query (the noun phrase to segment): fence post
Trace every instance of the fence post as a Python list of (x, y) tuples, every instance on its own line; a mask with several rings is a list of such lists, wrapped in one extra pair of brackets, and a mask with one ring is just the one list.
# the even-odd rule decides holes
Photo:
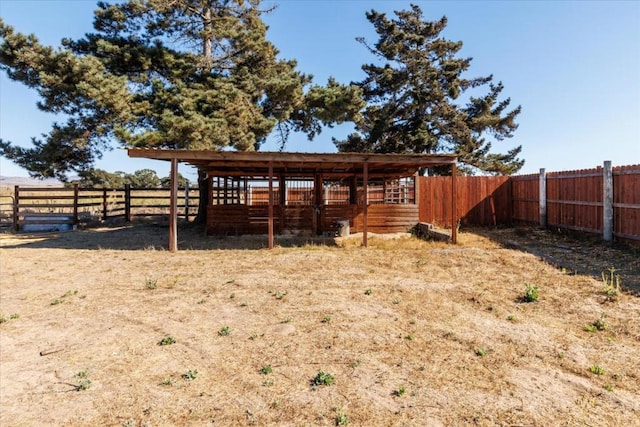
[(546, 184), (546, 173), (544, 168), (540, 168), (539, 187), (539, 223), (541, 227), (546, 227), (547, 223), (547, 207)]
[(189, 180), (185, 181), (185, 186), (184, 207), (184, 211), (185, 219), (188, 223), (189, 219)]
[(611, 161), (604, 161), (603, 176), (603, 240), (609, 242), (613, 240), (613, 186), (612, 166)]
[(103, 188), (102, 200), (103, 208), (103, 213), (102, 217), (103, 221), (106, 221), (107, 219), (107, 189), (105, 188)]
[(14, 229), (16, 232), (19, 231), (19, 226), (18, 222), (19, 216), (19, 186), (15, 184), (14, 193), (13, 218)]
[(131, 219), (131, 188), (130, 184), (125, 184), (125, 221), (130, 223)]
[(78, 222), (78, 214), (79, 194), (79, 188), (78, 184), (74, 184), (73, 191), (74, 189), (73, 214), (73, 226), (77, 226)]

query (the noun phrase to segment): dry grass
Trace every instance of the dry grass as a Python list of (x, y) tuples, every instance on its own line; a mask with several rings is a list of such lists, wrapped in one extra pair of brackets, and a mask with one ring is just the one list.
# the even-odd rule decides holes
[[(2, 267), (0, 309), (6, 321), (0, 325), (0, 426), (61, 425), (335, 425), (343, 413), (351, 425), (633, 425), (640, 418), (640, 324), (640, 299), (627, 293), (613, 300), (604, 296), (600, 279), (584, 275), (568, 275), (528, 253), (506, 248), (483, 236), (462, 232), (458, 246), (414, 240), (370, 238), (370, 248), (358, 248), (359, 241), (301, 243), (286, 239), (273, 251), (232, 247), (261, 247), (265, 240), (204, 238), (191, 229), (180, 233), (181, 245), (193, 248), (173, 255), (163, 250), (166, 228), (141, 226), (29, 237), (0, 235)], [(526, 283), (539, 286), (540, 298), (536, 303), (521, 303)], [(334, 377), (333, 385), (319, 386), (311, 384), (320, 370)], [(606, 330), (588, 333), (584, 328), (605, 314)], [(173, 345), (158, 345), (167, 335), (177, 340)], [(605, 369), (601, 376), (589, 371), (594, 365)], [(86, 378), (91, 382), (85, 390), (77, 390)], [(40, 357), (42, 350), (61, 350)], [(228, 326), (229, 335), (219, 333)]]

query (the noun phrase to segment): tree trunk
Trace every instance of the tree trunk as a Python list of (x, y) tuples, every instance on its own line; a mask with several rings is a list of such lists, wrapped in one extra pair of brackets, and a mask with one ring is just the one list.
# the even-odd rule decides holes
[(207, 207), (210, 202), (209, 198), (210, 190), (210, 181), (207, 176), (206, 172), (202, 170), (198, 170), (198, 180), (199, 196), (198, 211), (193, 223), (202, 225), (206, 224)]

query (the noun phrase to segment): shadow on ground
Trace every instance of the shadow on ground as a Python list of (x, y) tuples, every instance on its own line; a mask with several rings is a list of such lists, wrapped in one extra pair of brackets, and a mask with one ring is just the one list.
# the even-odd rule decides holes
[[(161, 223), (138, 223), (136, 224), (112, 226), (83, 230), (63, 232), (35, 233), (7, 233), (0, 235), (0, 248), (35, 248), (102, 250), (168, 250), (168, 225)], [(206, 236), (201, 227), (185, 223), (179, 225), (178, 234), (178, 250), (246, 249), (251, 250), (268, 248), (267, 235), (235, 236)], [(336, 246), (335, 238), (325, 237), (287, 235), (275, 236), (275, 245), (282, 247), (298, 247), (308, 245), (315, 245)]]
[[(571, 274), (586, 274), (600, 279), (603, 272), (608, 272), (613, 267), (621, 279), (622, 286), (636, 295), (640, 295), (640, 249), (621, 245), (608, 245), (595, 238), (577, 237), (534, 227), (524, 227), (506, 228), (472, 228), (464, 231), (482, 236), (495, 241), (505, 248), (521, 250), (530, 253)], [(134, 224), (109, 226), (92, 229), (66, 232), (21, 234), (5, 233), (0, 235), (0, 248), (42, 248), (98, 250), (168, 250), (168, 225), (164, 223), (139, 222)], [(181, 223), (178, 232), (178, 249), (183, 250), (202, 250), (235, 249), (254, 250), (267, 248), (267, 235), (249, 236), (206, 236), (201, 228), (187, 223)], [(276, 236), (275, 245), (281, 247), (300, 247), (308, 245), (338, 246), (336, 238), (288, 235)]]
[(536, 227), (507, 227), (503, 228), (474, 228), (467, 231), (489, 238), (497, 242), (504, 247), (528, 252), (561, 269), (570, 274), (586, 274), (601, 279), (603, 271), (609, 275), (609, 269), (614, 268), (616, 273), (620, 276), (623, 288), (635, 294), (640, 296), (640, 248), (621, 244), (607, 244), (596, 238), (586, 237), (581, 234), (565, 234)]

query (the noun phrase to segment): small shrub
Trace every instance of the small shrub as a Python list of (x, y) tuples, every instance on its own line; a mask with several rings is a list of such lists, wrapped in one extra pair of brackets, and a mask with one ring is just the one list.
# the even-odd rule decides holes
[(335, 421), (336, 426), (345, 426), (349, 424), (349, 419), (347, 415), (339, 408), (336, 409), (337, 415)]
[(332, 320), (331, 316), (325, 316), (322, 320), (321, 322), (324, 323), (328, 323)]
[(590, 372), (596, 375), (602, 375), (605, 373), (604, 368), (601, 367), (597, 365), (594, 365), (589, 368), (589, 370)]
[(522, 301), (527, 302), (535, 302), (538, 300), (539, 296), (539, 289), (537, 285), (533, 285), (533, 286), (527, 283), (526, 285), (525, 283), (525, 293), (522, 299)]
[(608, 330), (609, 326), (606, 322), (605, 319), (606, 316), (605, 313), (602, 313), (599, 319), (597, 319), (589, 325), (586, 326), (585, 329), (591, 332)]
[(286, 291), (282, 292), (281, 291), (277, 291), (275, 294), (275, 298), (278, 300), (282, 300), (287, 294), (287, 292)]
[(614, 388), (613, 384), (609, 383), (608, 383), (603, 386), (605, 390), (606, 390), (610, 392), (611, 392), (615, 389)]
[(56, 299), (51, 302), (51, 305), (58, 305), (63, 303), (64, 301), (61, 299)]
[(282, 323), (290, 323), (292, 321), (292, 317), (288, 316), (283, 319)]
[(485, 349), (476, 349), (475, 352), (476, 355), (480, 357), (482, 357), (486, 356), (487, 352)]
[(405, 338), (406, 339), (410, 341), (414, 340), (414, 338), (415, 338), (413, 333), (410, 333), (406, 335)]
[(372, 295), (372, 290), (370, 289), (366, 289), (364, 292), (365, 295)]
[(197, 378), (198, 372), (197, 370), (188, 370), (187, 372), (182, 375), (182, 378), (187, 381), (191, 381)]
[(312, 381), (312, 385), (317, 386), (324, 385), (328, 385), (326, 386), (333, 384), (334, 380), (334, 378), (331, 374), (323, 372), (324, 371), (319, 371), (316, 375)]
[(171, 336), (165, 336), (158, 344), (162, 346), (169, 345), (176, 343), (176, 339)]
[(15, 313), (13, 314), (12, 314), (8, 317), (13, 320), (15, 319), (18, 319), (19, 318), (19, 314)]
[(78, 391), (82, 391), (86, 390), (91, 387), (91, 381), (88, 377), (88, 370), (86, 369), (84, 370), (79, 372), (75, 374), (75, 377), (80, 380), (78, 386), (76, 386), (76, 390)]
[(609, 274), (606, 274), (606, 272), (602, 272), (603, 288), (604, 293), (610, 298), (614, 299), (621, 293), (620, 276), (615, 273), (616, 269), (613, 267), (609, 267)]
[(254, 333), (249, 336), (249, 340), (254, 340), (259, 336), (255, 333)]
[(88, 379), (85, 379), (81, 380), (77, 387), (78, 392), (79, 391), (83, 391), (86, 390), (91, 387), (92, 382)]
[(395, 390), (393, 394), (398, 397), (399, 397), (403, 396), (406, 392), (406, 390), (404, 386), (402, 386)]
[(270, 374), (274, 371), (273, 370), (271, 366), (271, 365), (266, 365), (262, 367), (259, 372), (261, 373), (259, 374), (266, 375)]
[(164, 379), (161, 383), (162, 385), (169, 386), (173, 385), (173, 379), (171, 378), (166, 378), (168, 379)]
[(513, 314), (509, 314), (511, 315), (508, 315), (507, 320), (513, 322), (515, 320), (515, 316)]
[(152, 290), (157, 288), (157, 279), (147, 279), (145, 283), (146, 284), (146, 288)]
[(9, 319), (3, 316), (0, 316), (0, 324), (5, 323), (6, 323)]
[(224, 326), (218, 331), (218, 335), (221, 336), (227, 336), (231, 334), (231, 331), (229, 327), (228, 326)]

